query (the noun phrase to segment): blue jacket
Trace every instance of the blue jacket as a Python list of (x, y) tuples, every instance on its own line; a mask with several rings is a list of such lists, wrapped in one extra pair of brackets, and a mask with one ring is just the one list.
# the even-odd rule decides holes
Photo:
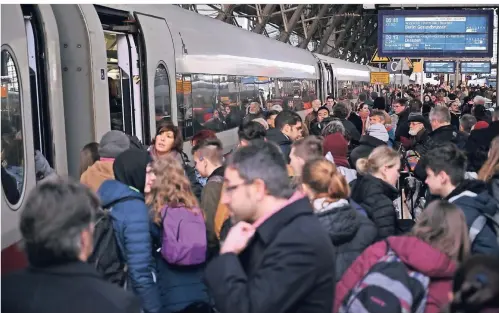
[[(447, 197), (448, 201), (458, 206), (464, 213), (468, 227), (471, 227), (476, 218), (480, 216), (483, 213), (494, 215), (497, 209), (494, 199), (492, 197), (487, 191), (485, 184), (480, 181), (464, 181)], [(482, 254), (495, 255), (499, 256), (499, 247), (493, 225), (487, 223), (481, 231), (477, 235), (471, 247), (471, 252), (474, 254)]]
[[(163, 258), (160, 252), (154, 254), (154, 258), (156, 263), (157, 275), (157, 282), (161, 300), (161, 313), (170, 313), (180, 311), (189, 305), (195, 302), (204, 302), (209, 303), (208, 291), (206, 285), (202, 282), (205, 264), (197, 266), (187, 267), (169, 265)], [(151, 228), (153, 240), (158, 248), (161, 245), (162, 231), (158, 225), (151, 223)]]
[(155, 282), (155, 273), (152, 240), (150, 233), (150, 220), (148, 208), (145, 204), (143, 195), (135, 191), (128, 186), (116, 180), (106, 180), (98, 190), (98, 194), (104, 207), (120, 199), (127, 197), (133, 198), (116, 204), (112, 206), (111, 216), (113, 217), (113, 224), (120, 248), (124, 256), (124, 260), (128, 267), (128, 282), (135, 294), (141, 298), (143, 310), (148, 313), (153, 313), (160, 312), (160, 300), (158, 288)]

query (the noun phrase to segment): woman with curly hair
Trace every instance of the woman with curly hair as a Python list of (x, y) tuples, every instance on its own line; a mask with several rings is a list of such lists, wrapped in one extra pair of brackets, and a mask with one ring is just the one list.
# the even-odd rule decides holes
[[(199, 255), (199, 251), (205, 252), (195, 263), (192, 258), (187, 261), (178, 257), (168, 244), (172, 242), (168, 236), (176, 235), (179, 239), (184, 233), (199, 234), (204, 224), (204, 212), (199, 207), (198, 201), (193, 193), (189, 179), (185, 176), (183, 167), (170, 155), (156, 160), (147, 167), (145, 192), (146, 196), (146, 202), (150, 209), (153, 225), (151, 229), (153, 240), (156, 244), (155, 263), (158, 276), (157, 282), (160, 293), (163, 311), (168, 312), (180, 311), (191, 305), (202, 303), (208, 304), (209, 300), (206, 288), (202, 281), (206, 255), (206, 228), (204, 228), (204, 236), (200, 239), (205, 241), (197, 246), (197, 250), (192, 253)], [(181, 213), (184, 220), (191, 222), (186, 224), (178, 223), (177, 234), (171, 234), (171, 224)], [(202, 227), (190, 221), (202, 221)], [(192, 241), (192, 236), (186, 240)]]

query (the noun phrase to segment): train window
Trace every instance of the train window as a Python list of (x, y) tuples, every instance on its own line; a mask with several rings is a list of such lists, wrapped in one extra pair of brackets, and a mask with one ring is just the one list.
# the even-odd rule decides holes
[(170, 85), (169, 78), (167, 70), (164, 64), (160, 63), (156, 69), (154, 83), (155, 110), (156, 120), (158, 122), (162, 120), (171, 121), (171, 108)]
[(18, 203), (23, 190), (25, 173), (24, 147), (22, 121), (21, 94), (17, 66), (11, 53), (7, 50), (1, 50), (1, 149), (2, 175), (1, 173), (2, 187), (5, 195), (8, 201), (12, 204)]

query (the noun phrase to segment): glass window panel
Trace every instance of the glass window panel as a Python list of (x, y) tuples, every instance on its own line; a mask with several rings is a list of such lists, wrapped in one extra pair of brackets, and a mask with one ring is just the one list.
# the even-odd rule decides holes
[(170, 84), (167, 69), (163, 64), (159, 64), (156, 69), (154, 83), (155, 110), (156, 122), (163, 121), (171, 121), (171, 105), (170, 88)]

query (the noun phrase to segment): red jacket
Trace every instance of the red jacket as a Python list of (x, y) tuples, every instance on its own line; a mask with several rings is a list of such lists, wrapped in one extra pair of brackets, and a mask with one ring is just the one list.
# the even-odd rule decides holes
[[(426, 306), (425, 313), (438, 313), (448, 304), (452, 290), (452, 281), (454, 273), (456, 269), (456, 263), (444, 254), (418, 238), (409, 236), (388, 237), (388, 240), (391, 247), (402, 260), (405, 264), (430, 277), (429, 294)], [(345, 273), (336, 287), (334, 306), (334, 312), (338, 312), (342, 302), (348, 293), (364, 276), (367, 272), (387, 251), (387, 246), (383, 240), (372, 245), (363, 252), (355, 261)]]

